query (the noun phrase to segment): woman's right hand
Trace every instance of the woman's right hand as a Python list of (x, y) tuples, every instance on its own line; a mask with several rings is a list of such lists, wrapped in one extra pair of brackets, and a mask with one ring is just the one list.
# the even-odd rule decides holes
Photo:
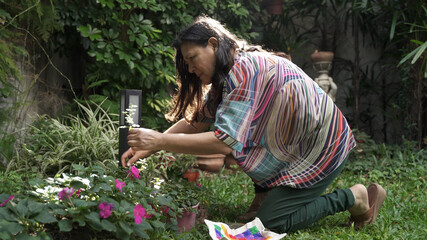
[[(133, 151), (130, 147), (127, 151), (122, 154), (121, 158), (121, 162), (123, 167), (129, 167), (131, 166), (139, 159), (145, 158), (153, 154), (156, 151), (151, 151), (145, 150), (147, 151)], [(125, 160), (130, 159), (127, 161)]]

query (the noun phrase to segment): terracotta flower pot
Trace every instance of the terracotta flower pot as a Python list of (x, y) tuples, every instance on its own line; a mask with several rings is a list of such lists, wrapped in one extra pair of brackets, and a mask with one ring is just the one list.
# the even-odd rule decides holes
[(179, 232), (182, 233), (189, 231), (195, 226), (195, 222), (197, 214), (197, 212), (193, 210), (196, 210), (197, 210), (199, 206), (199, 203), (198, 203), (194, 206), (193, 207), (192, 205), (193, 211), (189, 210), (183, 210), (182, 216), (177, 218), (177, 225), (179, 229)]
[(267, 12), (272, 15), (280, 15), (282, 12), (282, 0), (267, 0), (266, 4)]
[(187, 179), (189, 183), (190, 182), (195, 182), (200, 178), (200, 174), (199, 171), (192, 169), (188, 169), (185, 173), (183, 177)]
[(313, 63), (320, 62), (332, 62), (334, 55), (334, 53), (330, 51), (321, 51), (315, 50), (313, 54), (311, 55), (311, 59)]

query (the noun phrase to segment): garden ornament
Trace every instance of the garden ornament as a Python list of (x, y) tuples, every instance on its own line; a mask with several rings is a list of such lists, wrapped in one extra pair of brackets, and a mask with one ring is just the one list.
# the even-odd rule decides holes
[(328, 74), (332, 67), (332, 62), (334, 54), (333, 52), (315, 50), (315, 51), (311, 56), (311, 61), (312, 59), (314, 69), (319, 73), (318, 77), (314, 79), (315, 81), (332, 99), (335, 103), (335, 98), (337, 90), (337, 86), (333, 81), (333, 80)]
[(142, 90), (125, 89), (120, 91), (120, 102), (119, 125), (119, 160), (118, 164), (121, 165), (121, 161), (120, 158), (125, 151), (130, 148), (127, 142), (127, 139), (129, 128), (141, 126), (141, 117), (142, 95)]

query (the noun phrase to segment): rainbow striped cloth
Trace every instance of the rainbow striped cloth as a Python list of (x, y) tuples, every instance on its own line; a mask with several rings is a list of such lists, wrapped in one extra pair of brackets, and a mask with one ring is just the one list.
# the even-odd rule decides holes
[(226, 239), (231, 240), (279, 240), (286, 236), (286, 233), (282, 234), (278, 234), (270, 231), (266, 231), (260, 219), (255, 217), (255, 220), (247, 223), (243, 226), (236, 229), (231, 229), (227, 224), (220, 222), (213, 222), (206, 219), (204, 220), (209, 229), (209, 233), (210, 237), (214, 240), (222, 240)]

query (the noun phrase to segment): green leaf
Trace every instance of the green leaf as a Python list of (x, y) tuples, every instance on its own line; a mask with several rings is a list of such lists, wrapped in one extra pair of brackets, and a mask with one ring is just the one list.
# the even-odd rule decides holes
[(125, 200), (122, 200), (120, 203), (120, 207), (121, 207), (125, 210), (130, 210), (134, 208), (134, 206), (129, 202)]
[(396, 27), (397, 19), (398, 15), (398, 11), (395, 11), (393, 16), (392, 23), (390, 31), (390, 40), (393, 39)]
[(70, 186), (77, 190), (78, 189), (87, 187), (86, 186), (86, 185), (80, 181), (74, 180), (70, 182)]
[(18, 220), (18, 219), (8, 208), (2, 207), (4, 208), (0, 208), (0, 218), (8, 221), (12, 221), (17, 222)]
[(426, 66), (424, 74), (424, 78), (427, 78), (427, 64), (425, 64)]
[(31, 179), (29, 182), (30, 185), (36, 187), (36, 186), (40, 186), (45, 183), (42, 179), (38, 178), (33, 178), (35, 179)]
[(93, 227), (98, 230), (101, 230), (102, 228), (101, 222), (100, 221), (99, 214), (95, 212), (91, 212), (90, 214), (85, 215), (85, 218), (89, 220), (89, 222), (88, 223)]
[(80, 227), (82, 227), (86, 226), (86, 223), (83, 218), (84, 217), (78, 216), (73, 218), (73, 222), (77, 222), (78, 223)]
[(80, 199), (72, 199), (73, 204), (77, 207), (81, 207), (83, 208), (90, 207), (98, 205), (98, 203), (93, 201), (88, 201)]
[(134, 231), (137, 235), (138, 236), (144, 239), (149, 239), (149, 237), (145, 231), (146, 230), (148, 229), (146, 228), (145, 228), (143, 223), (144, 223), (150, 227), (151, 229), (151, 226), (146, 222), (144, 221), (140, 224), (135, 224), (134, 227)]
[(106, 42), (100, 41), (102, 42), (98, 42), (97, 46), (100, 50), (101, 49), (105, 48), (106, 44)]
[(28, 210), (28, 209), (26, 205), (27, 205), (27, 200), (25, 199), (21, 201), (16, 205), (17, 214), (18, 213), (20, 217), (25, 218), (26, 214), (27, 216)]
[(30, 214), (37, 214), (44, 210), (45, 208), (44, 204), (37, 202), (33, 201), (29, 201), (28, 203), (28, 207)]
[[(9, 233), (6, 232), (6, 228), (4, 231), (0, 228), (0, 239), (7, 240), (12, 239), (12, 238)], [(1, 221), (0, 223), (1, 225)]]
[(85, 171), (86, 169), (86, 167), (82, 165), (76, 164), (73, 163), (72, 166), (73, 169), (77, 171)]
[(142, 221), (140, 224), (136, 224), (135, 222), (134, 227), (135, 228), (137, 228), (141, 230), (153, 230), (152, 226), (146, 221)]
[(130, 68), (130, 69), (134, 69), (135, 65), (133, 61), (129, 61), (128, 64)]
[(159, 205), (169, 205), (170, 203), (170, 201), (163, 196), (159, 195), (160, 196), (156, 196), (156, 200), (157, 200)]
[(118, 228), (116, 232), (115, 233), (116, 238), (118, 239), (125, 240), (130, 239), (130, 234), (125, 231), (121, 228)]
[(115, 225), (109, 221), (105, 219), (101, 221), (102, 226), (104, 230), (111, 232), (116, 232), (116, 230), (117, 230)]
[(106, 183), (101, 183), (100, 186), (101, 188), (107, 191), (112, 191), (111, 187)]
[(43, 223), (50, 223), (57, 222), (57, 219), (50, 213), (46, 211), (43, 211), (34, 218), (37, 221)]
[(121, 221), (120, 220), (119, 225), (121, 228), (123, 230), (128, 234), (130, 235), (132, 233), (132, 229), (127, 222)]
[(63, 232), (70, 232), (72, 229), (72, 222), (68, 220), (62, 219), (64, 220), (60, 220), (58, 223), (59, 230)]
[[(418, 45), (422, 45), (423, 43), (423, 42), (416, 39), (411, 39), (410, 41)], [(427, 29), (427, 26), (426, 27)]]
[[(35, 235), (30, 235), (29, 233), (25, 232), (18, 234), (15, 239), (18, 240), (39, 240), (44, 238), (40, 238), (38, 234), (34, 236)], [(47, 239), (49, 239), (48, 237)]]
[(13, 235), (15, 235), (21, 231), (25, 229), (23, 226), (18, 223), (14, 222), (9, 222), (3, 219), (1, 219), (0, 222), (0, 228), (1, 232), (8, 232)]
[(398, 66), (404, 63), (405, 62), (411, 57), (415, 55), (417, 51), (417, 49), (414, 50), (408, 54), (399, 62)]
[(68, 213), (64, 210), (59, 208), (55, 209), (53, 209), (53, 213), (57, 215), (65, 215)]
[(414, 64), (418, 59), (424, 52), (427, 47), (427, 41), (422, 45), (420, 46), (415, 49), (415, 50), (419, 49), (418, 50), (413, 59), (411, 62), (411, 64)]
[(103, 79), (105, 80), (101, 80), (91, 83), (92, 84), (88, 84), (90, 85), (86, 88), (90, 89), (94, 87), (102, 85), (104, 83), (109, 82), (109, 80), (107, 79)]
[(157, 220), (153, 221), (150, 221), (151, 225), (155, 228), (165, 229), (165, 227), (164, 223), (161, 222)]

